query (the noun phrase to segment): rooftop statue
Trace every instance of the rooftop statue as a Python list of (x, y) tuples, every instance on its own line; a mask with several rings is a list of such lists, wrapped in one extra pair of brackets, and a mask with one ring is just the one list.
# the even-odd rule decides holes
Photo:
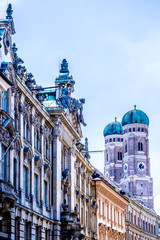
[(6, 11), (7, 14), (6, 19), (12, 19), (12, 12), (13, 14), (12, 5), (10, 4), (8, 4), (8, 7)]
[[(63, 108), (68, 109), (71, 114), (72, 112), (76, 113), (77, 117), (78, 123), (82, 123), (85, 127), (86, 125), (85, 121), (84, 123), (83, 112), (83, 104), (85, 103), (85, 99), (84, 98), (78, 99), (72, 98), (71, 95), (74, 91), (74, 86), (75, 82), (71, 75), (70, 79), (66, 85), (63, 85), (63, 86), (60, 97), (57, 100), (57, 104), (62, 106)], [(68, 63), (67, 63), (66, 59), (63, 59), (61, 66), (60, 74), (61, 73), (69, 73), (68, 67)], [(59, 87), (61, 88), (62, 84), (61, 86), (59, 82)]]
[(60, 73), (69, 73), (68, 67), (68, 63), (67, 63), (66, 59), (63, 59), (61, 66)]
[(77, 116), (78, 122), (83, 124), (84, 126), (88, 125), (84, 122), (83, 113), (83, 104), (85, 103), (85, 99), (83, 98), (78, 100), (78, 99), (73, 98), (72, 101), (72, 106), (73, 104), (72, 108), (75, 110), (77, 110)]
[(60, 103), (64, 108), (68, 108), (70, 113), (72, 112), (71, 99), (72, 99), (71, 97), (71, 93), (74, 92), (74, 86), (75, 82), (76, 81), (72, 80), (68, 83), (67, 82), (67, 86), (62, 89), (62, 94), (58, 100), (57, 102), (58, 104)]

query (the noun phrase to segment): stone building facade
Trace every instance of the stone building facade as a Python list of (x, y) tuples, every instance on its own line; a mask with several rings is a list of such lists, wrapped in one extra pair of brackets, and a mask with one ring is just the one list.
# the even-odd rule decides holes
[(126, 226), (126, 240), (152, 240), (159, 239), (158, 234), (158, 229), (160, 218), (154, 211), (150, 209), (145, 207), (145, 206), (140, 204), (134, 199), (130, 198), (129, 200), (130, 202), (127, 208), (126, 213), (126, 222), (125, 220)]
[(126, 231), (125, 222), (126, 208), (129, 204), (128, 197), (125, 196), (123, 192), (121, 192), (119, 188), (112, 182), (96, 169), (94, 173), (93, 184), (95, 184), (96, 190), (96, 194), (98, 206), (97, 215), (98, 223), (97, 221), (98, 227), (98, 239), (101, 240), (115, 240), (125, 239)]
[(136, 109), (136, 105), (135, 108), (124, 115), (122, 119), (122, 123), (116, 121), (108, 124), (104, 130), (105, 144), (105, 175), (119, 184), (125, 191), (133, 196), (136, 196), (137, 201), (143, 204), (152, 209), (153, 209), (153, 180), (151, 176), (150, 168), (149, 147), (148, 131), (149, 129), (149, 120), (147, 115), (143, 111)]
[(93, 169), (88, 161), (89, 157), (84, 146), (81, 142), (82, 135), (81, 128), (81, 124), (86, 125), (83, 118), (83, 105), (86, 100), (72, 98), (71, 94), (74, 90), (74, 80), (69, 74), (67, 61), (63, 60), (59, 76), (55, 81), (55, 86), (51, 89), (44, 89), (36, 84), (32, 74), (27, 72), (22, 59), (18, 57), (16, 44), (12, 44), (11, 35), (15, 34), (14, 24), (12, 16), (12, 7), (10, 3), (8, 6), (6, 19), (0, 21), (0, 31), (1, 35), (0, 44), (0, 73), (2, 77), (11, 83), (11, 87), (0, 92), (0, 154), (1, 158), (0, 165), (0, 239), (11, 239), (15, 240), (22, 239), (43, 239), (47, 240), (56, 239), (96, 239), (97, 225), (94, 188), (91, 183), (91, 177), (93, 173)]

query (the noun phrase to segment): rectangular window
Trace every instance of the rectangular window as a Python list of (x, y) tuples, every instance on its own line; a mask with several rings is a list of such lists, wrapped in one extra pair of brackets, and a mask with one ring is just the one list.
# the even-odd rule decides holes
[(28, 169), (25, 167), (24, 166), (23, 173), (23, 188), (25, 193), (25, 197), (28, 198)]
[(37, 202), (38, 200), (38, 176), (36, 173), (34, 176), (34, 195), (36, 199)]
[(47, 183), (48, 182), (44, 181), (44, 202), (47, 207)]
[(14, 157), (13, 166), (13, 185), (16, 189), (16, 179), (17, 181), (16, 176), (16, 172), (17, 162), (15, 158)]
[(7, 111), (7, 106), (8, 102), (7, 98), (8, 100), (8, 95), (7, 91), (3, 91), (5, 92), (2, 92), (2, 111), (3, 109), (6, 113)]
[(28, 232), (29, 228), (28, 230), (29, 226), (28, 222), (25, 222), (24, 229), (24, 239), (27, 240), (29, 239), (29, 230)]
[(17, 217), (15, 219), (15, 238), (16, 240), (19, 239), (20, 225), (20, 219), (21, 218)]
[(3, 146), (2, 145), (2, 149), (1, 160), (2, 158), (1, 163), (1, 176), (4, 181), (6, 180), (6, 152), (7, 148)]
[(35, 233), (35, 240), (39, 240), (40, 238), (39, 239), (40, 235), (39, 232), (39, 228), (40, 227), (36, 226)]

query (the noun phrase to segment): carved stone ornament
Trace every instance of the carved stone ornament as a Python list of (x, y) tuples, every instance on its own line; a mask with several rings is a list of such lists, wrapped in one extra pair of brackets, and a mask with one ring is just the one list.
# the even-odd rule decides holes
[(35, 123), (35, 119), (34, 115), (31, 114), (30, 117), (30, 123), (33, 124)]
[(52, 173), (50, 164), (44, 164), (44, 173), (48, 175), (50, 175)]

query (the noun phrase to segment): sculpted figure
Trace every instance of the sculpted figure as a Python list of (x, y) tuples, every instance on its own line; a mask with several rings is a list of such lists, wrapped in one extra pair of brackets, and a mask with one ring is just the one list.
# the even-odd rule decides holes
[(73, 80), (69, 82), (65, 88), (63, 88), (62, 93), (62, 95), (59, 99), (61, 104), (64, 108), (68, 108), (70, 113), (72, 112), (71, 103), (71, 98), (72, 100), (71, 95), (71, 93), (74, 92), (74, 88), (75, 80), (74, 82)]
[(73, 109), (76, 110), (77, 110), (77, 117), (79, 122), (81, 122), (84, 126), (88, 125), (84, 122), (83, 113), (83, 104), (85, 103), (85, 99), (83, 98), (78, 100), (74, 98), (72, 99)]

